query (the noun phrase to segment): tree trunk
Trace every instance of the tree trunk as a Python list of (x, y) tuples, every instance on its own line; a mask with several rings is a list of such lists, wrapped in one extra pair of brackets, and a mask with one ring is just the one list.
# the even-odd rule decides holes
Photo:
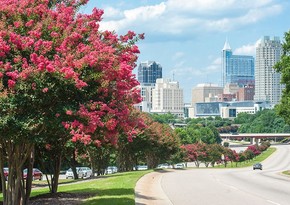
[(27, 197), (28, 199), (30, 194), (25, 188), (25, 185), (28, 186), (27, 188), (29, 189), (29, 182), (25, 184), (23, 178), (23, 167), (25, 162), (32, 157), (31, 154), (33, 150), (34, 144), (26, 142), (22, 142), (16, 143), (12, 141), (1, 141), (0, 149), (3, 155), (8, 157), (5, 159), (1, 158), (1, 163), (0, 167), (3, 171), (3, 160), (7, 161), (7, 163), (9, 170), (7, 185), (2, 186), (3, 192), (3, 205), (25, 205)]
[(51, 193), (57, 193), (58, 186), (59, 176), (61, 165), (61, 156), (56, 156), (54, 165), (54, 171), (51, 183), (52, 186)]
[(33, 146), (29, 160), (28, 167), (27, 177), (26, 182), (26, 192), (23, 205), (27, 205), (29, 204), (29, 200), (31, 192), (32, 185), (33, 173), (34, 159), (35, 155), (34, 148)]

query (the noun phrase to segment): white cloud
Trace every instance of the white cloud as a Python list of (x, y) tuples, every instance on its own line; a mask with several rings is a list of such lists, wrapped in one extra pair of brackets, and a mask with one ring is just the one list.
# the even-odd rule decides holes
[(176, 60), (181, 58), (185, 55), (184, 52), (178, 52), (174, 53), (174, 55), (172, 57), (173, 60)]
[(249, 24), (253, 24), (266, 18), (279, 14), (282, 10), (282, 6), (273, 3), (273, 0), (222, 0), (196, 0), (192, 1), (186, 0), (167, 0), (158, 4), (138, 7), (121, 11), (113, 8), (108, 8), (105, 12), (104, 18), (100, 25), (102, 30), (114, 30), (120, 34), (126, 33), (129, 30), (133, 30), (138, 33), (142, 33), (161, 36), (167, 34), (171, 34), (171, 36), (183, 36), (187, 33), (196, 35), (208, 31), (226, 32), (245, 26)]
[[(147, 24), (151, 22), (155, 25), (155, 21), (164, 13), (166, 9), (166, 5), (163, 3), (160, 4), (152, 6), (145, 6), (139, 7), (132, 9), (123, 11), (122, 18), (118, 20), (112, 20), (106, 21), (105, 16), (103, 22), (101, 22), (101, 29), (105, 29), (118, 31), (121, 30), (125, 29), (129, 30), (128, 28), (133, 26), (131, 25), (136, 25), (137, 27), (141, 27), (145, 25), (143, 22), (146, 22)], [(110, 17), (113, 18), (115, 13), (116, 14), (120, 16), (120, 12), (119, 11), (118, 13), (116, 9), (110, 9), (115, 12), (113, 12)], [(107, 12), (105, 9), (105, 13)]]
[(259, 43), (260, 43), (261, 39), (259, 39), (259, 40), (252, 44), (243, 45), (242, 47), (235, 49), (233, 53), (239, 55), (248, 55), (255, 56), (256, 48)]
[(103, 10), (105, 11), (103, 17), (105, 19), (117, 19), (115, 20), (122, 18), (124, 17), (122, 16), (124, 16), (122, 11), (118, 9), (112, 7), (108, 7)]
[(216, 72), (220, 72), (221, 70), (221, 60), (222, 62), (221, 58), (216, 58), (207, 68), (206, 66), (205, 72), (209, 74), (215, 73)]
[(256, 1), (250, 0), (200, 0), (196, 0), (192, 1), (188, 0), (168, 0), (167, 3), (169, 9), (173, 9), (179, 11), (177, 10), (196, 12), (203, 12), (227, 10), (242, 9), (246, 9), (260, 7), (266, 6), (272, 2), (272, 0), (254, 0)]

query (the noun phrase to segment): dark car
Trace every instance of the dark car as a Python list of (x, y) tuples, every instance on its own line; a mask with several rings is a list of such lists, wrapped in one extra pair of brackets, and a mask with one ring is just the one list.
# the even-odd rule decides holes
[(261, 163), (257, 163), (253, 165), (253, 170), (258, 169), (262, 170), (262, 164)]
[[(43, 174), (39, 169), (35, 168), (33, 168), (33, 173), (32, 180), (42, 180), (43, 178)], [(24, 169), (23, 172), (23, 179), (26, 179), (27, 178), (27, 174), (28, 170), (26, 169)]]

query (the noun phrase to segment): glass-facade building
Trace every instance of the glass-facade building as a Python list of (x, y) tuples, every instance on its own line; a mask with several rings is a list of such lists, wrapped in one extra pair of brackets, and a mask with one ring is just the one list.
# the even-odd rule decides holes
[(253, 56), (241, 55), (233, 55), (232, 51), (227, 41), (226, 40), (224, 47), (222, 51), (222, 86), (224, 86), (227, 84), (231, 83), (235, 83), (239, 85), (239, 87), (243, 87), (250, 84), (253, 85), (255, 82), (255, 76), (254, 78), (255, 73), (254, 68), (255, 68), (254, 63), (255, 61)]
[(138, 67), (138, 80), (141, 85), (144, 84), (154, 84), (156, 83), (156, 79), (161, 78), (162, 78), (162, 66), (158, 63), (154, 61), (144, 61), (146, 62), (141, 62)]

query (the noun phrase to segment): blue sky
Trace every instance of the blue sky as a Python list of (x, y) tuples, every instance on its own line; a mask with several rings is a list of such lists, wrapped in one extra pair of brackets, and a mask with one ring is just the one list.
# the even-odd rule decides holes
[(103, 20), (101, 23), (101, 30), (113, 30), (120, 35), (125, 34), (129, 29), (138, 33), (145, 33), (145, 39), (137, 43), (141, 52), (139, 56), (137, 64), (143, 61), (152, 60), (160, 63), (163, 68), (163, 77), (173, 79), (179, 82), (184, 91), (184, 96), (185, 102), (190, 102), (191, 98), (191, 89), (200, 83), (212, 83), (221, 84), (221, 51), (227, 38), (234, 54), (249, 55), (255, 56), (255, 45), (262, 36), (279, 36), (282, 41), (285, 33), (290, 30), (290, 0), (90, 0), (88, 4), (81, 8), (80, 12), (85, 13), (91, 13), (92, 8), (96, 7), (104, 10)]

